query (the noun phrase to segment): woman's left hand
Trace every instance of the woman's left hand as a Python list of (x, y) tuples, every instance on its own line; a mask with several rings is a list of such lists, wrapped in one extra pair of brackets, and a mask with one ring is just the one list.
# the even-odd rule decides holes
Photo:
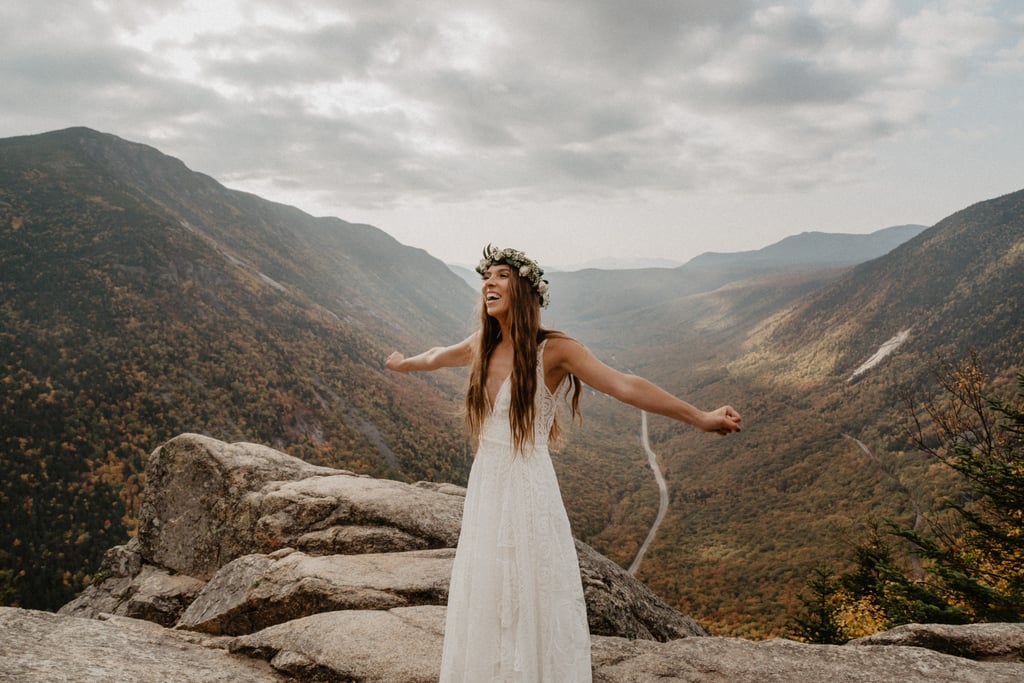
[(707, 432), (713, 432), (723, 435), (741, 431), (740, 424), (742, 420), (741, 416), (735, 409), (727, 405), (705, 414), (706, 418), (705, 423), (701, 428)]

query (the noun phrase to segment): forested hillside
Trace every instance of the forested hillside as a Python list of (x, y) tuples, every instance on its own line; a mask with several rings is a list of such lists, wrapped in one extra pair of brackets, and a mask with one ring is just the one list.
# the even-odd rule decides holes
[[(604, 311), (598, 296), (584, 315), (554, 321), (592, 345), (607, 362), (649, 378), (704, 407), (731, 401), (744, 415), (744, 432), (724, 439), (701, 435), (657, 416), (651, 420), (651, 439), (665, 471), (671, 496), (669, 514), (638, 575), (664, 597), (718, 633), (761, 637), (784, 634), (804, 582), (818, 562), (844, 562), (869, 525), (887, 519), (913, 525), (916, 509), (935, 510), (957, 492), (947, 471), (913, 449), (901, 390), (931, 390), (929, 367), (940, 357), (955, 361), (976, 348), (993, 378), (989, 389), (1008, 398), (1013, 393), (1013, 372), (1024, 366), (1024, 193), (1015, 193), (962, 210), (879, 258), (854, 267), (762, 276), (666, 298), (649, 303), (646, 287), (619, 292)], [(618, 453), (631, 454), (636, 472), (643, 468), (636, 411), (593, 397), (583, 406), (588, 420), (565, 458), (588, 476), (560, 470), (574, 523), (585, 524), (594, 547), (627, 565), (656, 511), (653, 480), (642, 495), (629, 495), (607, 513), (594, 472), (616, 473)], [(904, 332), (904, 342), (870, 368), (854, 374), (878, 349)], [(599, 431), (601, 443), (578, 453), (576, 444), (590, 441), (587, 425)]]
[(107, 548), (126, 539), (134, 524), (143, 458), (165, 439), (190, 430), (223, 439), (266, 443), (312, 462), (402, 479), (464, 480), (468, 463), (456, 402), (460, 381), (453, 376), (406, 380), (383, 371), (381, 363), (391, 349), (451, 342), (466, 330), (474, 300), (472, 291), (441, 263), (369, 226), (312, 217), (297, 210), (229, 190), (155, 150), (85, 129), (0, 141), (0, 352), (4, 363), (0, 385), (0, 596), (5, 604), (56, 608), (77, 592)]

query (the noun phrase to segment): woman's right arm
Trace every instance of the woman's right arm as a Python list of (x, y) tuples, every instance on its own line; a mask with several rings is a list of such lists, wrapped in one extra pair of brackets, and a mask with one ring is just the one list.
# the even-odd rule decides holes
[(396, 351), (389, 355), (385, 362), (385, 367), (391, 370), (404, 373), (418, 371), (430, 371), (447, 367), (460, 367), (467, 366), (472, 364), (476, 346), (478, 333), (474, 334), (458, 343), (447, 347), (435, 347), (417, 355), (407, 358), (401, 353)]

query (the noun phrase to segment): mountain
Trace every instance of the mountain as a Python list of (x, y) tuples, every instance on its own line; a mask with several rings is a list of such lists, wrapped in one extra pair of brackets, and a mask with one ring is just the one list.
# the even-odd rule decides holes
[(676, 268), (668, 268), (604, 271), (594, 269), (571, 272), (553, 272), (549, 278), (557, 295), (552, 297), (551, 317), (565, 324), (586, 323), (600, 317), (647, 307), (682, 297), (712, 290), (728, 284), (774, 273), (789, 275), (799, 272), (817, 271), (851, 266), (883, 255), (923, 230), (925, 226), (905, 225), (882, 229), (867, 235), (837, 233), (809, 232), (789, 237), (759, 250), (730, 253), (705, 253)]
[(696, 257), (686, 264), (689, 269), (698, 270), (730, 269), (739, 272), (760, 272), (853, 265), (873, 259), (885, 254), (923, 231), (928, 226), (918, 225), (901, 225), (879, 230), (869, 234), (850, 234), (815, 232), (807, 232), (787, 237), (780, 241), (759, 250), (730, 253), (707, 252)]
[(810, 330), (844, 329), (842, 348), (828, 372), (844, 377), (886, 339), (904, 330), (910, 331), (900, 354), (914, 353), (920, 361), (939, 352), (948, 356), (963, 356), (969, 348), (984, 349), (995, 361), (997, 370), (1005, 361), (1024, 359), (1019, 353), (1024, 339), (1020, 303), (1024, 298), (1024, 192), (1017, 192), (973, 205), (946, 218), (937, 225), (894, 249), (888, 257), (860, 264), (837, 282), (804, 302), (773, 333), (774, 341), (783, 349), (819, 354), (829, 335), (807, 335)]
[(187, 430), (222, 439), (268, 443), (312, 462), (401, 479), (465, 480), (468, 454), (457, 412), (460, 380), (454, 374), (407, 380), (381, 369), (388, 351), (453, 342), (466, 333), (475, 296), (444, 264), (370, 226), (323, 218), (229, 189), (152, 148), (80, 127), (48, 134), (0, 140), (0, 348), (3, 360), (0, 451), (0, 600), (28, 607), (53, 607), (66, 601), (96, 569), (103, 547), (130, 531), (135, 521), (143, 460), (157, 444)]
[(474, 292), (478, 291), (480, 285), (481, 279), (480, 275), (473, 268), (456, 264), (448, 264), (449, 269), (466, 283), (467, 286), (471, 287)]
[[(886, 518), (912, 526), (918, 509), (931, 514), (958, 493), (955, 480), (912, 447), (903, 391), (931, 392), (937, 386), (929, 373), (939, 357), (955, 363), (975, 348), (987, 364), (991, 392), (1012, 399), (1012, 376), (1024, 362), (1024, 191), (969, 206), (872, 261), (838, 268), (768, 273), (745, 279), (729, 279), (729, 267), (716, 276), (720, 283), (680, 278), (673, 293), (650, 294), (664, 283), (664, 272), (637, 273), (637, 290), (614, 292), (624, 284), (621, 273), (579, 273), (574, 292), (593, 291), (587, 314), (557, 321), (591, 347), (608, 363), (646, 377), (698, 405), (708, 407), (730, 402), (745, 416), (743, 433), (713, 439), (656, 416), (650, 419), (651, 441), (669, 485), (670, 509), (637, 575), (671, 603), (718, 633), (759, 637), (783, 634), (806, 578), (817, 563), (829, 563), (841, 570), (867, 527)], [(584, 424), (565, 453), (573, 468), (563, 478), (563, 492), (574, 503), (571, 515), (589, 527), (583, 538), (613, 559), (627, 565), (656, 513), (653, 479), (639, 479), (645, 462), (637, 442), (637, 412), (597, 397), (587, 397)], [(618, 484), (624, 495), (611, 513), (602, 512), (607, 501), (595, 493), (594, 472), (638, 479)], [(632, 471), (616, 461), (620, 456), (633, 464)]]

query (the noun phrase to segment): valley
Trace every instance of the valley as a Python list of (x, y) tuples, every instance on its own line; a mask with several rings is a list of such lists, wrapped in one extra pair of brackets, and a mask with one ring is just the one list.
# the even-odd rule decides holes
[[(268, 444), (307, 461), (405, 481), (465, 482), (470, 459), (459, 416), (464, 372), (395, 377), (381, 367), (388, 352), (453, 342), (472, 330), (475, 293), (459, 276), (424, 252), (405, 247), (374, 227), (318, 217), (226, 188), (158, 151), (85, 128), (0, 141), (0, 348), (4, 361), (0, 399), (0, 598), (6, 604), (50, 608), (62, 604), (95, 577), (103, 551), (135, 533), (144, 461), (157, 445), (183, 432)], [(571, 428), (554, 461), (575, 535), (624, 567), (634, 560), (658, 517), (663, 518), (636, 574), (664, 599), (717, 634), (759, 638), (784, 635), (808, 573), (823, 562), (841, 565), (865, 529), (885, 518), (912, 525), (956, 494), (956, 483), (912, 447), (902, 393), (932, 391), (929, 369), (938, 358), (957, 359), (976, 348), (986, 362), (992, 392), (1006, 397), (1024, 360), (1024, 192), (970, 206), (933, 226), (898, 226), (865, 236), (799, 234), (758, 252), (706, 255), (676, 268), (551, 273), (552, 303), (544, 323), (581, 339), (608, 365), (637, 373), (703, 408), (731, 402), (744, 416), (744, 432), (725, 438), (702, 434), (655, 415), (646, 420), (647, 440), (664, 473), (665, 495), (650, 470), (638, 411), (585, 389), (583, 422)]]

